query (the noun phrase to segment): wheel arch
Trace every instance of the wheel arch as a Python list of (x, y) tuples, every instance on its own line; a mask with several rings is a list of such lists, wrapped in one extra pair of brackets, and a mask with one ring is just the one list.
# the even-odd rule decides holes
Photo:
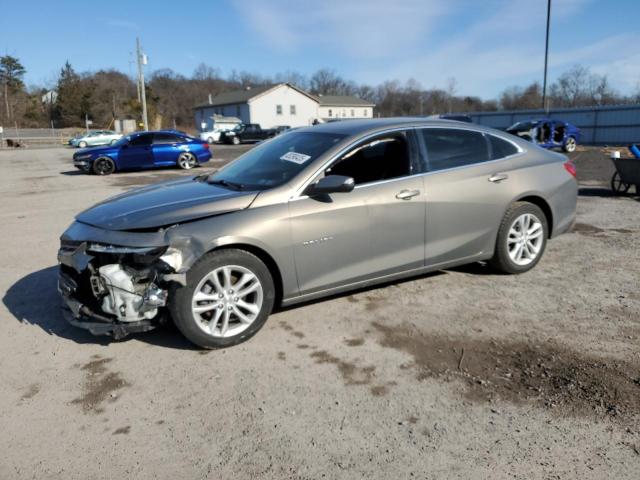
[(551, 238), (552, 236), (554, 225), (553, 221), (554, 219), (553, 212), (550, 205), (541, 195), (537, 194), (526, 194), (521, 197), (515, 199), (512, 203), (517, 202), (527, 202), (533, 204), (537, 206), (542, 210), (545, 215), (548, 227), (548, 238)]
[(281, 271), (272, 255), (265, 250), (253, 244), (238, 242), (233, 242), (216, 246), (208, 251), (208, 253), (224, 250), (235, 249), (247, 251), (260, 259), (265, 265), (271, 274), (273, 279), (275, 290), (275, 300), (274, 305), (279, 306), (283, 298), (283, 280)]

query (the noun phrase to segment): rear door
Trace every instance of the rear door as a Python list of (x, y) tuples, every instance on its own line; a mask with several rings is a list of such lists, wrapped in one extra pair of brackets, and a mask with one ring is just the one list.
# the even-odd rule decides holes
[(492, 254), (499, 225), (509, 203), (515, 194), (515, 185), (511, 173), (513, 156), (519, 153), (519, 147), (505, 139), (470, 129), (433, 127), (421, 129), (420, 134), (426, 153), (428, 174), (424, 175), (426, 195), (426, 229), (425, 262), (429, 267), (453, 261), (476, 258)]
[(153, 166), (153, 158), (152, 147), (153, 133), (145, 133), (136, 136), (127, 144), (120, 148), (118, 161), (120, 168), (148, 168)]
[(160, 132), (153, 134), (152, 153), (153, 151), (153, 163), (157, 166), (164, 166), (175, 165), (181, 152), (189, 149), (189, 144), (184, 142), (183, 138), (177, 135), (169, 133)]
[(321, 197), (303, 197), (290, 202), (290, 209), (295, 261), (301, 295), (398, 271), (422, 266), (424, 261), (424, 228), (425, 210), (423, 180), (416, 173), (410, 151), (411, 139), (406, 131), (396, 133), (367, 140), (351, 149), (325, 170), (324, 175), (344, 175), (354, 178), (356, 186), (352, 192), (333, 194)]

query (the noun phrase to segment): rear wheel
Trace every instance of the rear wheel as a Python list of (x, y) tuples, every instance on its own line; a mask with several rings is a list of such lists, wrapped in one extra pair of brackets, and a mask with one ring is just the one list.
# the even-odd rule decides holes
[(196, 263), (187, 274), (187, 286), (175, 288), (170, 305), (171, 313), (175, 324), (188, 340), (204, 348), (218, 348), (231, 346), (248, 340), (264, 325), (273, 307), (275, 298), (275, 290), (271, 274), (263, 262), (252, 254), (243, 250), (230, 249), (210, 252)]
[[(621, 195), (627, 193), (631, 186), (631, 184), (623, 182), (621, 179), (620, 174), (616, 171), (613, 175), (611, 181), (611, 188), (614, 194)], [(638, 188), (636, 185), (636, 191)]]
[(187, 170), (193, 168), (197, 165), (197, 160), (194, 154), (190, 152), (184, 152), (179, 155), (178, 161), (178, 165), (183, 169)]
[(115, 164), (111, 158), (107, 157), (100, 157), (94, 161), (92, 167), (93, 172), (97, 175), (102, 175), (100, 176), (108, 175), (112, 174), (115, 170)]
[(493, 258), (488, 262), (496, 269), (505, 273), (513, 274), (526, 272), (535, 266), (543, 255), (548, 235), (548, 224), (543, 211), (536, 205), (526, 202), (516, 202), (506, 212), (498, 232), (497, 241)]
[(207, 140), (209, 144), (213, 144), (214, 142), (214, 141), (213, 137), (209, 137)]

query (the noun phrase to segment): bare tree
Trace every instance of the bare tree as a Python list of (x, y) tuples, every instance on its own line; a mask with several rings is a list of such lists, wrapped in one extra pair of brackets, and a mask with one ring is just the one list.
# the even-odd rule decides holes
[(3, 87), (3, 94), (6, 112), (6, 120), (12, 120), (13, 118), (12, 109), (10, 103), (10, 95), (24, 88), (24, 84), (22, 79), (26, 71), (18, 59), (10, 55), (6, 55), (0, 58), (0, 82)]

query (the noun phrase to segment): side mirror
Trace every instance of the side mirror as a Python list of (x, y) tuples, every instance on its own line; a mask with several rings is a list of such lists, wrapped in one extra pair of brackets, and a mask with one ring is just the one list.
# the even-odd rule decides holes
[(352, 191), (355, 185), (354, 178), (340, 175), (328, 175), (311, 185), (307, 189), (307, 194), (311, 196), (334, 193), (344, 193)]

